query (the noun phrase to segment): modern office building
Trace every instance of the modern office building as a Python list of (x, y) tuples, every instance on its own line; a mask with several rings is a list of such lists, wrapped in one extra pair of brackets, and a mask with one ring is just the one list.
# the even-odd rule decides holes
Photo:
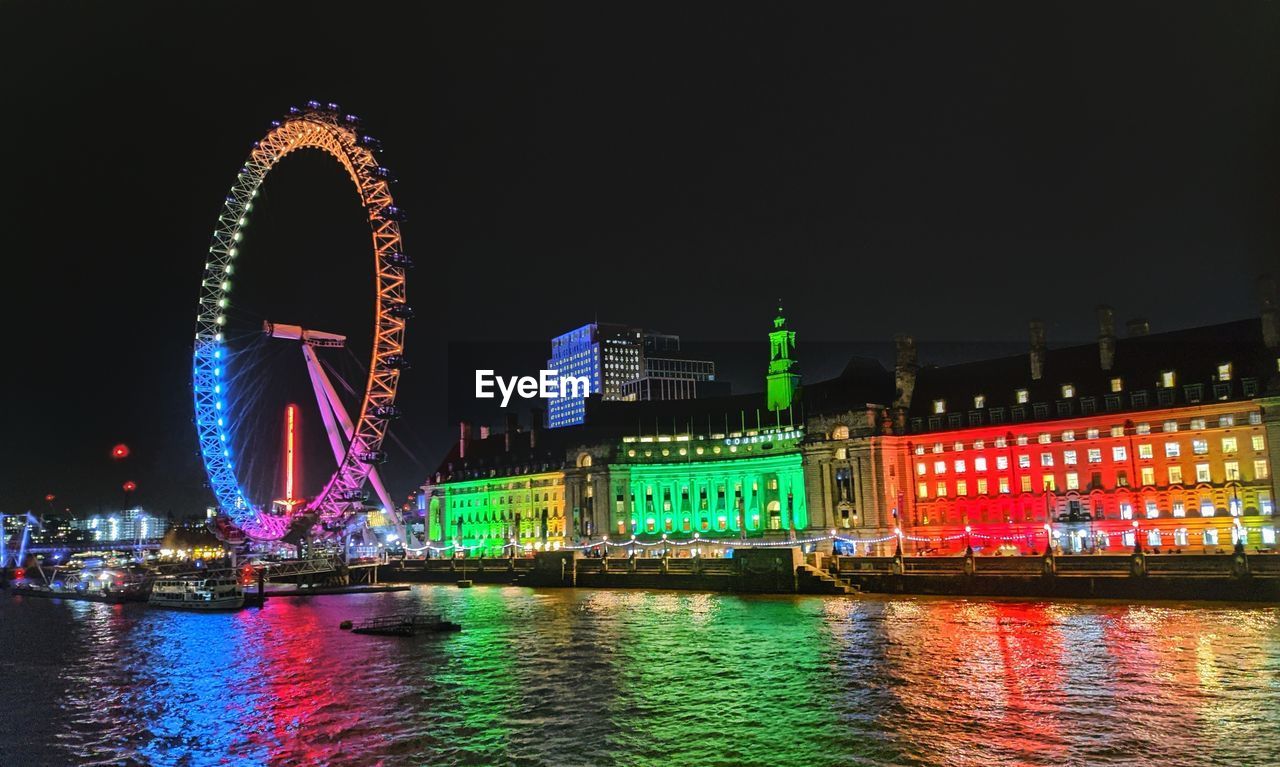
[(158, 539), (164, 536), (168, 528), (168, 522), (163, 518), (145, 513), (142, 508), (133, 508), (106, 515), (97, 515), (84, 519), (71, 520), (71, 531), (84, 533), (87, 540), (103, 542)]
[[(680, 336), (660, 333), (628, 325), (604, 323), (592, 323), (551, 339), (551, 355), (546, 367), (562, 376), (586, 377), (590, 384), (590, 393), (605, 401), (627, 401), (685, 399), (728, 394), (728, 385), (715, 381), (715, 367), (712, 361), (690, 359), (680, 353)], [(564, 397), (548, 400), (546, 427), (553, 428), (583, 424), (587, 405), (583, 398)]]

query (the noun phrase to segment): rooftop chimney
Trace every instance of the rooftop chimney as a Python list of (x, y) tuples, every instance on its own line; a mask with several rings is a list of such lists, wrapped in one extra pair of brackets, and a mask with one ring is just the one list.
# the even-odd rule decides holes
[(512, 447), (512, 436), (519, 431), (518, 416), (515, 412), (508, 412), (506, 416), (506, 428), (504, 434), (504, 449), (509, 453)]
[(896, 396), (894, 408), (904, 411), (910, 407), (919, 366), (916, 344), (912, 336), (904, 334), (895, 335), (896, 355), (895, 374)]
[(529, 446), (532, 451), (536, 446), (537, 435), (545, 424), (545, 409), (539, 407), (531, 408), (531, 420)]
[(1043, 377), (1046, 352), (1046, 335), (1044, 322), (1040, 320), (1033, 320), (1029, 322), (1030, 340), (1030, 369), (1032, 379), (1038, 381)]
[(1280, 350), (1280, 309), (1277, 302), (1277, 286), (1274, 277), (1269, 274), (1263, 274), (1257, 281), (1261, 313), (1261, 320), (1264, 344), (1268, 350)]
[(1101, 368), (1104, 371), (1110, 371), (1114, 363), (1116, 341), (1114, 311), (1111, 306), (1099, 305), (1097, 309), (1097, 313), (1099, 328), (1098, 342)]
[(459, 458), (465, 458), (467, 444), (471, 441), (471, 424), (462, 420), (459, 424), (460, 429), (459, 438)]
[(1136, 337), (1149, 335), (1150, 329), (1150, 323), (1144, 318), (1134, 318), (1127, 321), (1126, 325), (1127, 329), (1127, 333), (1129, 337)]

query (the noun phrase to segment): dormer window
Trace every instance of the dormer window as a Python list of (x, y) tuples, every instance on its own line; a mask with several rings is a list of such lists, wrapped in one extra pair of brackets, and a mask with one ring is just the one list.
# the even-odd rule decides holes
[(1218, 380), (1224, 382), (1232, 380), (1232, 364), (1228, 362), (1218, 364)]
[(1162, 388), (1173, 388), (1176, 384), (1176, 376), (1175, 371), (1169, 370), (1161, 372), (1160, 384)]
[(1110, 379), (1110, 391), (1113, 393), (1119, 393), (1123, 391), (1123, 379), (1119, 377), (1114, 377)]
[(985, 407), (985, 395), (979, 394), (974, 396), (974, 409), (981, 409)]
[(1016, 404), (1026, 404), (1029, 400), (1029, 391), (1026, 389), (1018, 389), (1015, 393)]
[(1062, 398), (1067, 399), (1075, 397), (1076, 392), (1073, 384), (1063, 384), (1061, 388)]
[(933, 402), (933, 414), (942, 414), (946, 412), (946, 404), (945, 399), (935, 399)]

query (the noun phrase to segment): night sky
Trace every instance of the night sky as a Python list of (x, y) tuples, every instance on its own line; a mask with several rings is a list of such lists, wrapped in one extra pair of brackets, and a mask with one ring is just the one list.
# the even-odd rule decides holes
[[(0, 445), (0, 512), (40, 509), (49, 491), (80, 515), (120, 505), (123, 480), (138, 481), (138, 503), (183, 516), (208, 504), (191, 421), (190, 350), (201, 265), (222, 199), (250, 146), (288, 106), (313, 98), (340, 103), (383, 141), (416, 270), (410, 275), (412, 368), (400, 389), (406, 412), (386, 475), (396, 496), (418, 484), (452, 438), (444, 381), (450, 344), (536, 343), (595, 318), (637, 323), (705, 342), (761, 340), (779, 294), (804, 342), (883, 343), (902, 330), (932, 342), (1021, 342), (1030, 316), (1046, 320), (1051, 344), (1093, 337), (1095, 303), (1116, 305), (1118, 317), (1147, 316), (1156, 331), (1256, 315), (1251, 281), (1280, 253), (1280, 3), (1022, 3), (426, 4), (0, 2), (0, 132), (5, 150), (0, 306), (6, 338), (0, 396), (7, 427)], [(346, 331), (365, 354), (372, 285), (367, 229), (348, 181), (323, 155), (288, 158), (268, 180), (247, 237), (234, 299), (246, 344), (263, 316)], [(296, 396), (301, 362), (293, 350), (259, 349), (270, 386), (255, 437), (264, 464), (279, 441), (274, 404)], [(129, 443), (134, 455), (120, 465), (107, 457), (113, 443)]]

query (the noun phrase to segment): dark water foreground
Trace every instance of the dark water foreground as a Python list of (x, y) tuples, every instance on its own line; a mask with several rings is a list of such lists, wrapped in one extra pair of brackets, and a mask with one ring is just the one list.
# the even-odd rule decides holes
[[(761, 597), (662, 592), (420, 586), (409, 592), (270, 601), (265, 609), (203, 616), (125, 606), (0, 598), (0, 765), (563, 765), (1137, 764), (1277, 764), (1280, 742), (1280, 608), (1260, 606), (1009, 602), (980, 599)], [(355, 636), (337, 629), (338, 622), (412, 606), (438, 610), (466, 627), (462, 634), (413, 640)]]

